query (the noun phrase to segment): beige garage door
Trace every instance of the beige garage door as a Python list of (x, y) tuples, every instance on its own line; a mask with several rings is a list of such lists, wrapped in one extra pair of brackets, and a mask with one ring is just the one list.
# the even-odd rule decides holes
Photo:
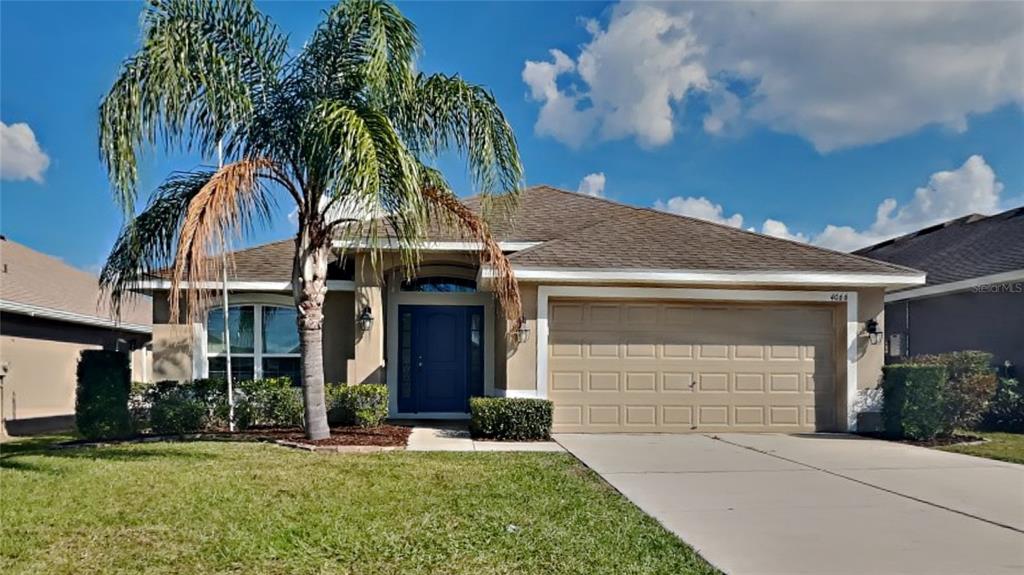
[(832, 307), (797, 305), (790, 306), (595, 300), (584, 301), (552, 300), (549, 311), (548, 388), (555, 407), (555, 432), (634, 432), (807, 431), (836, 429), (835, 327)]

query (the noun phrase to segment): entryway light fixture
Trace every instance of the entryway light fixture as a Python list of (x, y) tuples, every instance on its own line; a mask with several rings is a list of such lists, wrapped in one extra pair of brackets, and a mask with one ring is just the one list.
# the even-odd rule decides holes
[(865, 331), (868, 335), (869, 339), (872, 344), (877, 344), (882, 341), (883, 331), (879, 329), (878, 322), (874, 319), (870, 319), (865, 322)]
[(357, 320), (359, 328), (363, 333), (369, 331), (372, 326), (374, 319), (370, 307), (366, 306), (362, 311)]
[(516, 335), (517, 342), (521, 344), (525, 343), (529, 339), (530, 329), (524, 318), (523, 320), (521, 318), (519, 326), (515, 333)]

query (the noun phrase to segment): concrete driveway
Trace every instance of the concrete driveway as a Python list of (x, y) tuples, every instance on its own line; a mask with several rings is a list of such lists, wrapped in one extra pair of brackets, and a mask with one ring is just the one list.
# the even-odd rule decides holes
[(1024, 572), (1024, 466), (845, 435), (644, 435), (558, 434), (555, 439), (637, 505), (699, 551), (705, 558), (729, 574), (866, 573), (988, 574)]

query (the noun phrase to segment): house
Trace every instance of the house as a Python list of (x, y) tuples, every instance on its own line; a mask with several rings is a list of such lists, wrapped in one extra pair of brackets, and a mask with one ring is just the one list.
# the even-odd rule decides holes
[(81, 351), (87, 349), (113, 349), (131, 352), (133, 379), (146, 381), (149, 376), (148, 362), (152, 312), (148, 299), (140, 298), (135, 305), (126, 307), (120, 320), (116, 320), (101, 296), (96, 276), (72, 267), (57, 259), (0, 236), (0, 384), (3, 430), (11, 435), (71, 428), (74, 422), (77, 361)]
[[(411, 276), (392, 252), (374, 269), (363, 247), (339, 240), (328, 283), (323, 344), (327, 380), (352, 383), (383, 382), (389, 386), (391, 417), (465, 418), (469, 396), (547, 397), (555, 403), (555, 431), (607, 432), (768, 431), (845, 430), (855, 426), (860, 391), (878, 385), (884, 346), (872, 342), (865, 322), (882, 323), (885, 291), (924, 284), (925, 274), (906, 267), (827, 250), (704, 221), (626, 205), (543, 186), (525, 189), (511, 218), (491, 226), (514, 267), (522, 295), (524, 328), (511, 334), (489, 288), (492, 270), (479, 268), (476, 243), (436, 234), (423, 244), (423, 261)], [(235, 252), (230, 286), (233, 369), (242, 377), (298, 374), (298, 343), (290, 284), (293, 242), (289, 240)], [(223, 374), (226, 352), (222, 344), (223, 309), (209, 309), (206, 321), (185, 326), (171, 321), (166, 300), (167, 280), (155, 279), (142, 286), (154, 294), (154, 378), (183, 379)]]
[(897, 290), (886, 294), (887, 342), (887, 361), (897, 361), (903, 357), (960, 350), (981, 350), (993, 353), (999, 366), (1017, 366), (1016, 374), (1021, 375), (1019, 366), (1024, 365), (1024, 206), (990, 216), (971, 215), (955, 219), (859, 250), (857, 254), (927, 271), (927, 285)]

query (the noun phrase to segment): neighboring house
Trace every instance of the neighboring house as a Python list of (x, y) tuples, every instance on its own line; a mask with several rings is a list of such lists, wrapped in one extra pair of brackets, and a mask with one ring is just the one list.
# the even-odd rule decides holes
[[(424, 245), (422, 263), (410, 278), (394, 252), (373, 268), (363, 246), (337, 241), (337, 260), (330, 268), (323, 342), (327, 380), (348, 383), (383, 382), (389, 386), (391, 417), (465, 418), (470, 395), (549, 398), (555, 404), (555, 430), (588, 432), (787, 431), (846, 430), (855, 425), (861, 390), (878, 385), (884, 346), (871, 344), (864, 328), (868, 319), (883, 323), (884, 291), (924, 284), (923, 272), (693, 219), (541, 186), (524, 190), (512, 221), (492, 225), (492, 231), (508, 253), (521, 288), (525, 330), (506, 336), (506, 322), (488, 287), (493, 270), (478, 268), (475, 243), (434, 233)], [(290, 282), (293, 242), (289, 240), (235, 252), (231, 294), (232, 363), (237, 378), (298, 374), (299, 352)], [(223, 374), (222, 309), (209, 309), (204, 323), (178, 325), (168, 318), (165, 278), (140, 285), (154, 294), (154, 378), (183, 379)]]
[(959, 218), (859, 250), (857, 254), (927, 271), (927, 285), (890, 292), (886, 297), (887, 361), (897, 361), (903, 357), (960, 350), (981, 350), (993, 353), (998, 364), (1012, 363), (1018, 375), (1024, 362), (1024, 206), (991, 216), (971, 215)]
[(149, 353), (146, 348), (151, 338), (151, 306), (147, 298), (138, 298), (137, 305), (127, 306), (121, 321), (115, 321), (105, 302), (101, 302), (96, 276), (74, 268), (57, 259), (0, 236), (0, 367), (2, 404), (2, 427), (7, 433), (16, 434), (69, 428), (74, 425), (76, 370), (80, 352), (86, 349), (114, 349), (131, 352), (133, 376), (137, 380), (149, 380)]

